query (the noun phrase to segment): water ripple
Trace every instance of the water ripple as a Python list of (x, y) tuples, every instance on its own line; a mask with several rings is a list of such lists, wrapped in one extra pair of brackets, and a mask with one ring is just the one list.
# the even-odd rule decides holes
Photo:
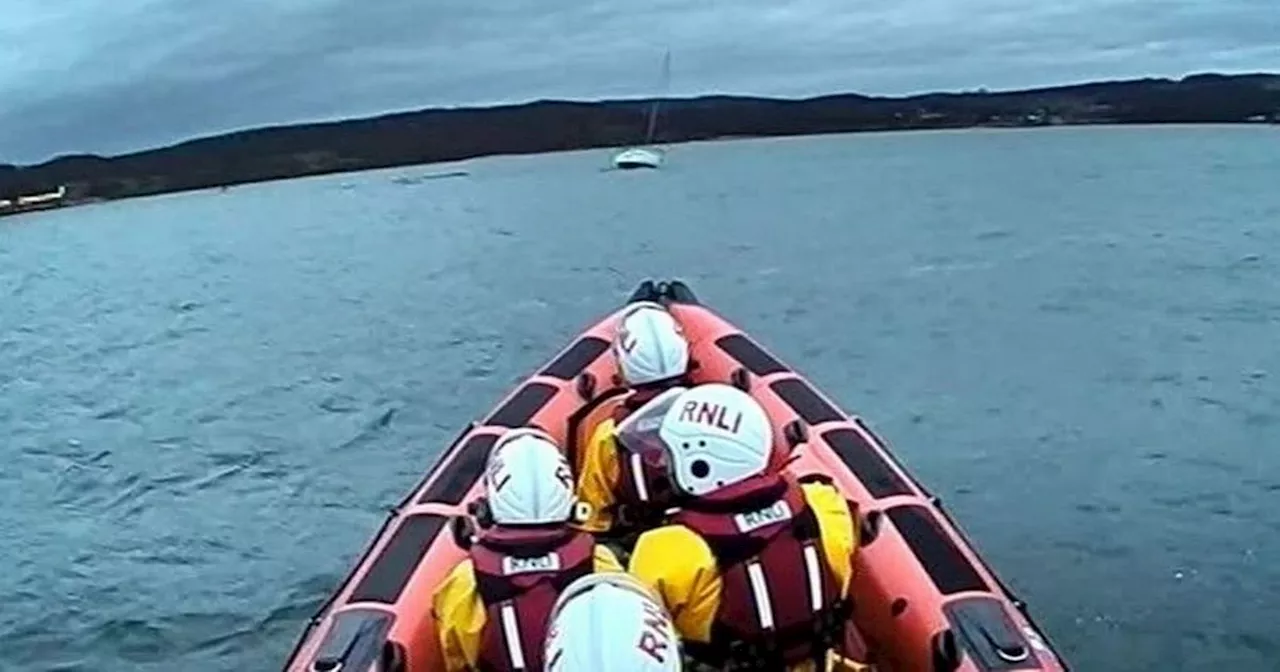
[(455, 433), (645, 276), (683, 276), (719, 311), (748, 330), (851, 410), (870, 418), (927, 486), (949, 497), (958, 519), (1079, 669), (1272, 669), (1280, 640), (1269, 628), (1280, 600), (1278, 476), (1280, 361), (1275, 345), (1279, 189), (1280, 160), (1265, 129), (1058, 129), (1048, 132), (888, 134), (689, 145), (662, 175), (598, 173), (606, 152), (487, 159), (439, 169), (469, 173), (465, 179), (420, 180), (421, 168), (237, 187), (42, 213), (0, 229), (0, 400), (6, 436), (0, 471), (0, 535), (8, 562), (0, 586), (0, 648), (14, 669), (121, 671), (273, 669), (386, 514)]

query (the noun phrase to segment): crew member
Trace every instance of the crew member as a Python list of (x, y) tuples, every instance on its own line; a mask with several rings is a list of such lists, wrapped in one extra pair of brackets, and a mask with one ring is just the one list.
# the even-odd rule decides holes
[(679, 507), (664, 526), (642, 533), (630, 559), (630, 572), (654, 589), (675, 618), (677, 630), (693, 658), (710, 665), (759, 670), (826, 670), (828, 655), (843, 648), (849, 614), (848, 593), (859, 532), (850, 503), (825, 479), (796, 478), (780, 469), (780, 461), (770, 459), (773, 448), (772, 425), (763, 407), (745, 392), (724, 384), (705, 384), (672, 396), (656, 399), (631, 417), (630, 431), (621, 431), (619, 439), (627, 444), (664, 446)]
[(547, 672), (680, 672), (682, 668), (681, 650), (670, 616), (649, 588), (626, 573), (600, 573), (579, 578), (566, 588), (553, 609), (545, 652)]
[(495, 443), (483, 477), (485, 493), (477, 514), (479, 529), (468, 550), (469, 556), (451, 571), (433, 598), (433, 613), (437, 624), (442, 657), (447, 672), (473, 670), (541, 672), (543, 648), (550, 612), (563, 589), (575, 579), (597, 572), (622, 572), (618, 559), (608, 548), (596, 544), (592, 535), (570, 525), (575, 509), (572, 474), (555, 440), (537, 429), (511, 429)]
[(687, 385), (690, 359), (689, 344), (678, 322), (663, 305), (641, 300), (631, 304), (623, 311), (612, 346), (618, 366), (618, 378), (630, 391), (589, 432), (587, 441), (577, 456), (577, 497), (591, 507), (581, 528), (597, 534), (622, 532), (656, 524), (656, 514), (666, 508), (662, 500), (665, 485), (658, 476), (663, 471), (656, 455), (623, 449), (624, 455), (615, 440), (618, 426), (637, 409), (672, 388)]

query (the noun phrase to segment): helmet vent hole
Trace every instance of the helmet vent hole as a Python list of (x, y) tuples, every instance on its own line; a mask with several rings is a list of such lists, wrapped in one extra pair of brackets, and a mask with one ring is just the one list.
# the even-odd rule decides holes
[(701, 447), (705, 447), (706, 445), (706, 441), (704, 440), (699, 440), (698, 442), (698, 446)]
[(710, 465), (704, 460), (695, 460), (690, 466), (691, 473), (697, 478), (706, 478), (710, 473)]
[(682, 444), (682, 448), (687, 450), (688, 448), (689, 450), (690, 444), (687, 442), (683, 442)]

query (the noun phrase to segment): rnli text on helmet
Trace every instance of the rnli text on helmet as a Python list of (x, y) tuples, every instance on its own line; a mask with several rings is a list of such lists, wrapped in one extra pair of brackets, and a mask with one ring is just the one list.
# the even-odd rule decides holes
[(681, 409), (678, 419), (683, 422), (691, 422), (708, 425), (734, 434), (738, 434), (743, 418), (742, 411), (736, 411), (730, 423), (728, 416), (728, 408), (720, 404), (696, 401), (687, 401)]
[(671, 626), (669, 619), (656, 604), (646, 600), (643, 606), (644, 615), (643, 624), (644, 628), (637, 643), (637, 648), (654, 659), (660, 666), (665, 663), (671, 644), (670, 634)]

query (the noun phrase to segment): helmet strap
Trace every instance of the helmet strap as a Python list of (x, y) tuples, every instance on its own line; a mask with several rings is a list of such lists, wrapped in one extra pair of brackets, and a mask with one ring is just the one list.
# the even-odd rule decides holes
[(468, 506), (468, 511), (475, 520), (477, 526), (482, 529), (487, 529), (493, 526), (495, 522), (493, 518), (492, 510), (486, 497), (480, 497)]

